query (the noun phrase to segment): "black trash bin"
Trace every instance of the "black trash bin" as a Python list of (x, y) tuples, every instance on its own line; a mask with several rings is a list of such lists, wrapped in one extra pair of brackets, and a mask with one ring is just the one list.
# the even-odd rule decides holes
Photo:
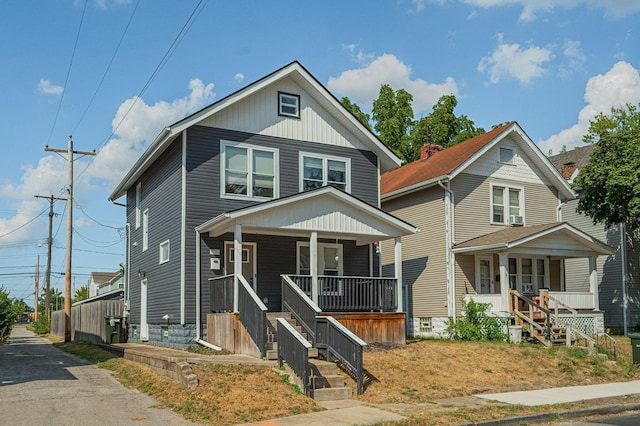
[(628, 337), (630, 338), (632, 350), (632, 355), (633, 363), (636, 364), (640, 364), (640, 333), (628, 333)]
[(105, 335), (106, 343), (112, 344), (113, 343), (121, 343), (122, 330), (122, 326), (123, 318), (119, 316), (105, 316)]

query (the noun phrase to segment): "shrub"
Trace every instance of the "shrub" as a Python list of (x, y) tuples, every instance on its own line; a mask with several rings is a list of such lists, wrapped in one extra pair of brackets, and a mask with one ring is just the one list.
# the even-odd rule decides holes
[(39, 334), (46, 334), (50, 333), (50, 323), (46, 315), (40, 315), (31, 325), (31, 329), (34, 333)]
[(465, 302), (463, 308), (463, 316), (456, 320), (450, 319), (446, 322), (450, 333), (453, 337), (461, 340), (476, 341), (505, 341), (507, 336), (504, 324), (499, 318), (487, 314), (487, 310), (490, 308), (490, 304), (480, 303), (470, 300), (469, 302)]
[(5, 343), (10, 336), (13, 326), (16, 322), (19, 316), (14, 305), (15, 303), (9, 296), (9, 292), (2, 287), (0, 287), (0, 343)]

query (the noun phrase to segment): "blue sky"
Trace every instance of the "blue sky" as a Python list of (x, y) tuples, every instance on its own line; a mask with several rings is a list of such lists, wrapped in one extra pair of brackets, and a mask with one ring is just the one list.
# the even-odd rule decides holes
[[(426, 115), (441, 95), (454, 94), (458, 100), (457, 114), (465, 114), (482, 128), (515, 119), (545, 153), (579, 145), (592, 117), (615, 106), (640, 102), (640, 0), (450, 0), (336, 1), (248, 1), (226, 2), (187, 0), (63, 0), (7, 2), (0, 17), (0, 113), (4, 130), (0, 171), (0, 283), (14, 296), (32, 303), (36, 257), (45, 265), (48, 202), (33, 195), (65, 196), (67, 168), (64, 158), (44, 151), (44, 147), (66, 148), (69, 135), (73, 135), (75, 150), (97, 151), (98, 156), (79, 158), (75, 163), (73, 281), (75, 288), (85, 284), (91, 271), (115, 271), (124, 259), (124, 208), (110, 204), (106, 199), (121, 177), (162, 128), (297, 59), (338, 97), (347, 96), (368, 113), (382, 83), (413, 93), (415, 118)], [(52, 286), (63, 289), (65, 256), (65, 202), (55, 202)]]

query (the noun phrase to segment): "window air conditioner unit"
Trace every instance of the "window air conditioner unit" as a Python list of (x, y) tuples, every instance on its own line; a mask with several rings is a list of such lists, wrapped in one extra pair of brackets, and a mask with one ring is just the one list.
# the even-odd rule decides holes
[(524, 222), (523, 220), (523, 216), (517, 215), (511, 215), (510, 218), (510, 224), (513, 226), (523, 226)]

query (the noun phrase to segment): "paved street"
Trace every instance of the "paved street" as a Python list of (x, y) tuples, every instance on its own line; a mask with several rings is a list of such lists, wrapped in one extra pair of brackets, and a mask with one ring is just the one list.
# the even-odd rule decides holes
[(47, 340), (36, 336), (24, 327), (15, 327), (8, 345), (0, 345), (0, 416), (2, 424), (25, 425), (109, 425), (134, 424), (194, 425), (169, 410), (154, 409), (155, 400), (147, 395), (125, 388), (116, 381), (107, 370), (101, 369), (79, 358), (55, 349)]

